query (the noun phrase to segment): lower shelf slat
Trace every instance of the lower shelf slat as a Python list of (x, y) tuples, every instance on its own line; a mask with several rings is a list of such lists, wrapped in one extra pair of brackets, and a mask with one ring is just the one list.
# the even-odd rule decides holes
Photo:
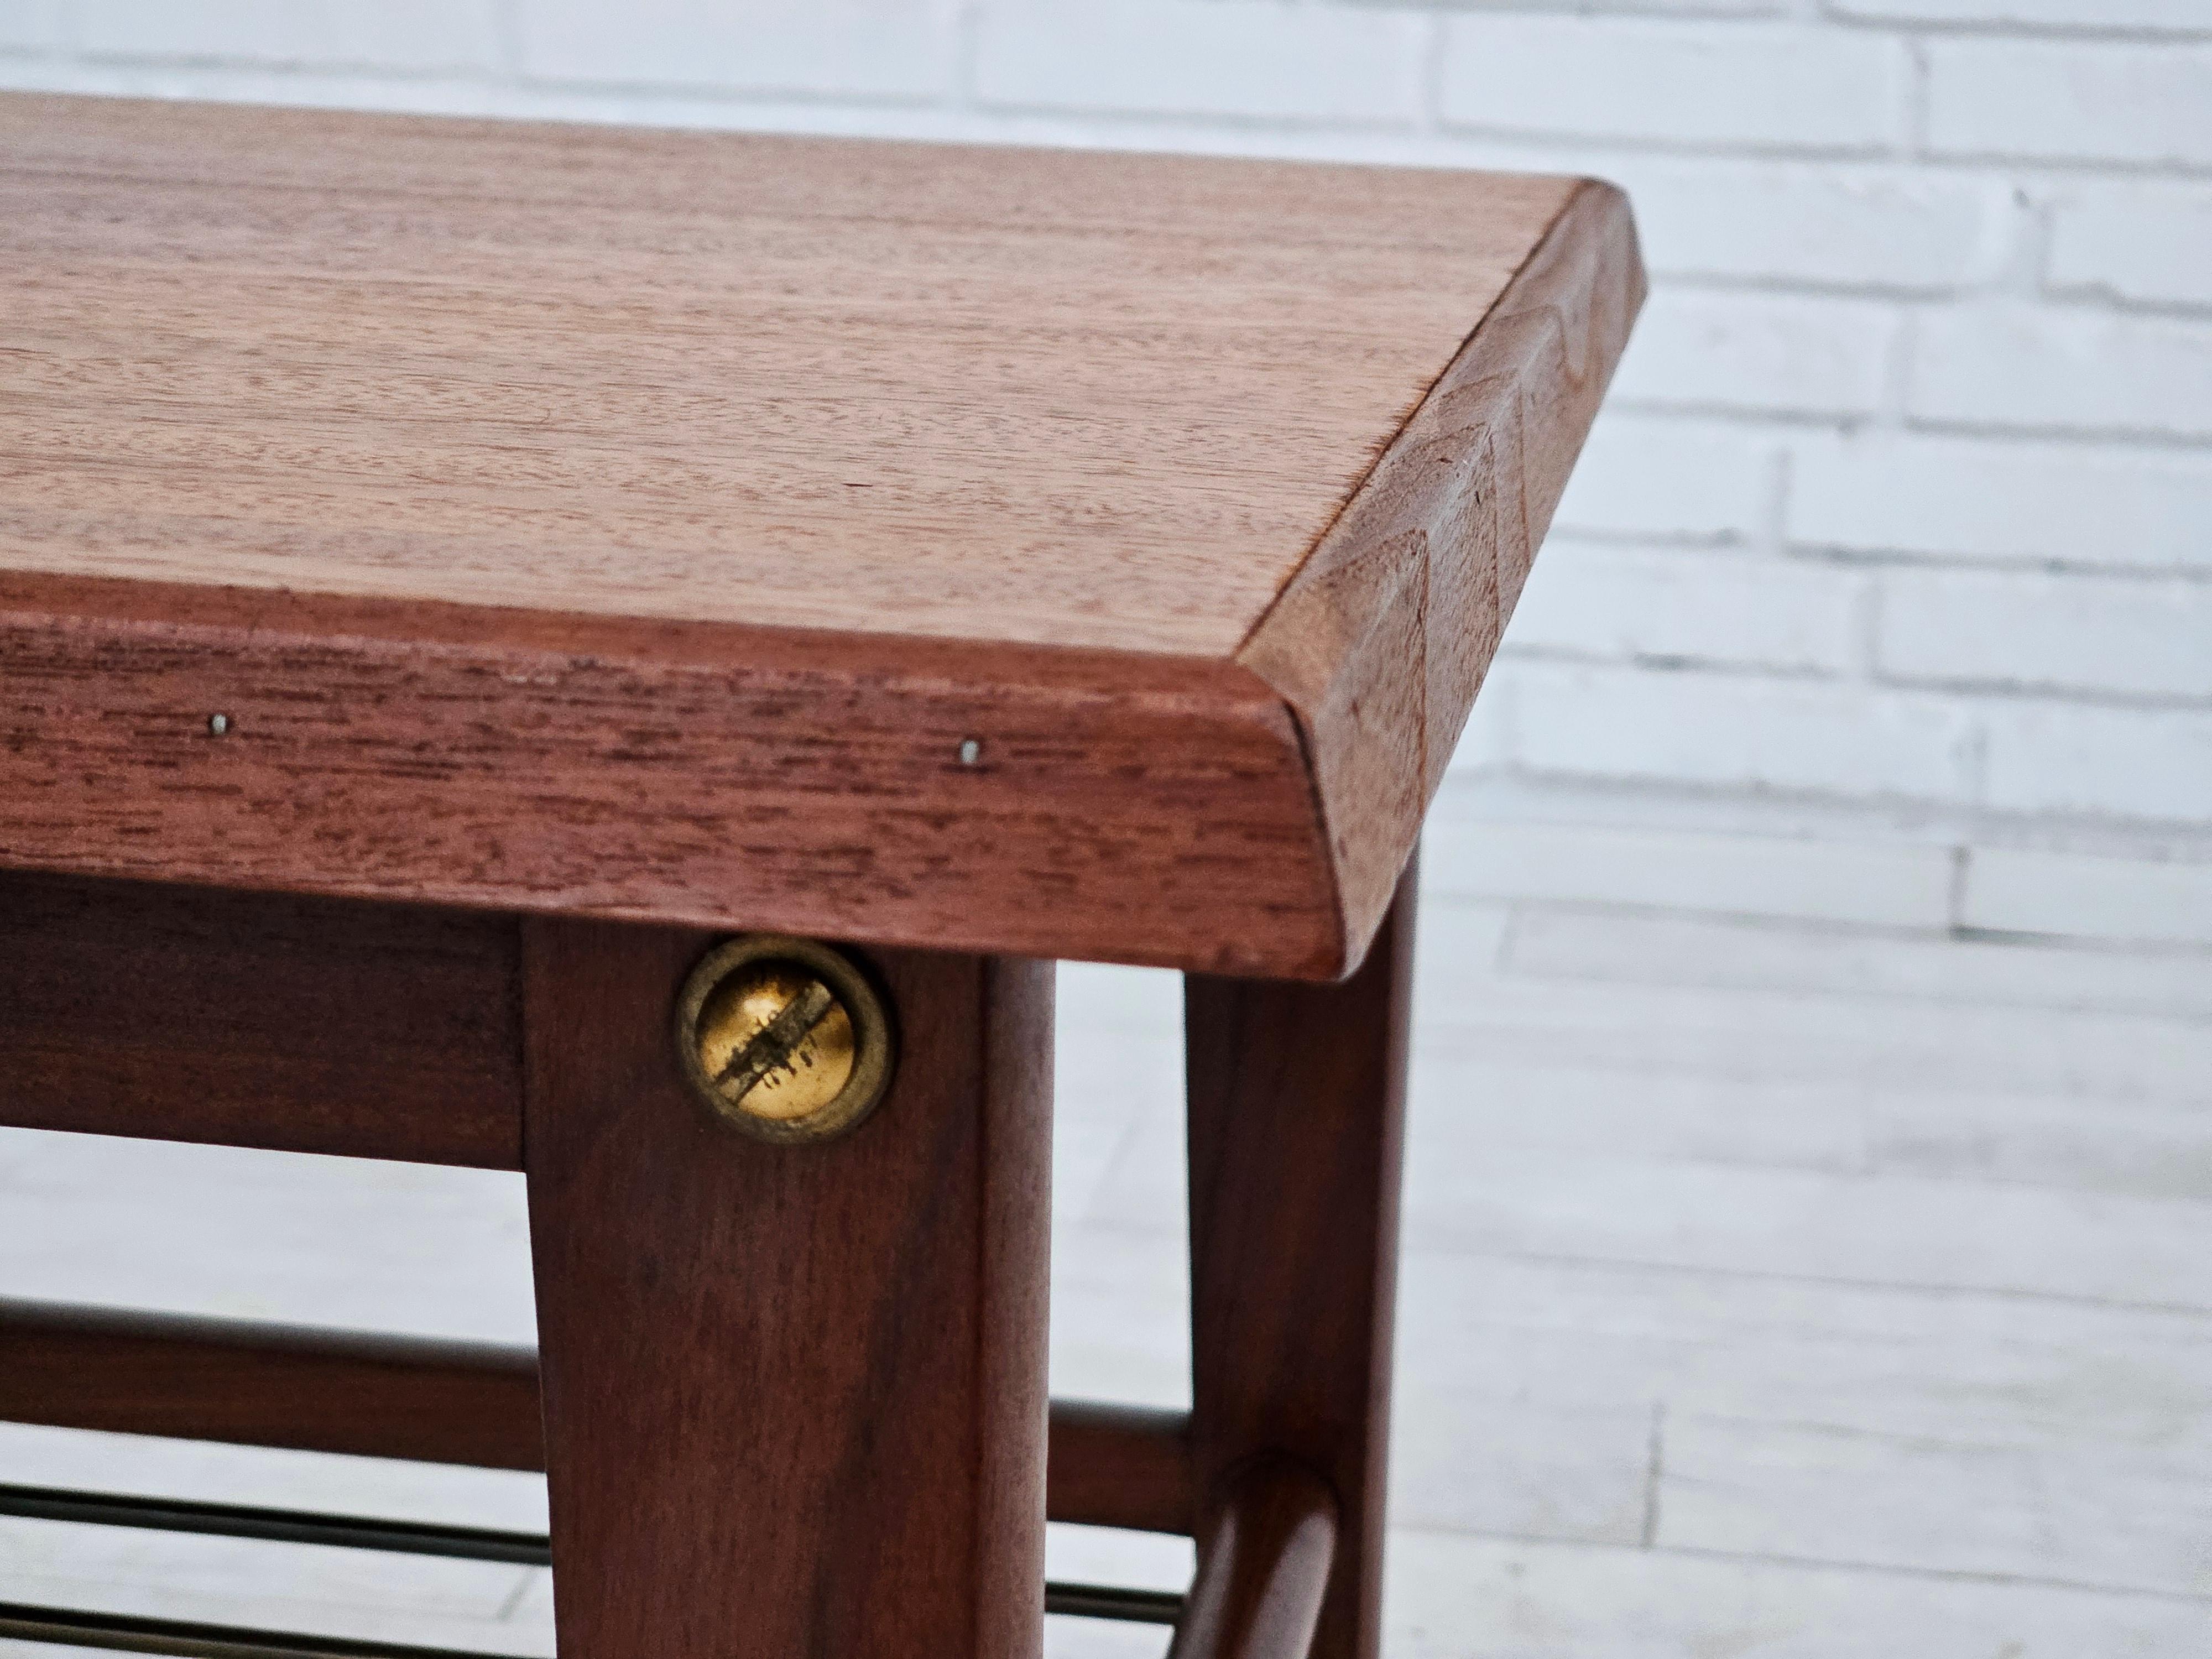
[(347, 1638), (260, 1631), (242, 1627), (0, 1602), (0, 1638), (21, 1641), (196, 1659), (515, 1659), (519, 1656)]
[[(544, 1468), (536, 1352), (526, 1348), (0, 1299), (0, 1421), (491, 1468)], [(1187, 1413), (1063, 1399), (1051, 1403), (1048, 1466), (1048, 1510), (1053, 1520), (1189, 1535), (1194, 1525)]]
[(541, 1534), (222, 1504), (191, 1500), (0, 1484), (0, 1516), (289, 1543), (309, 1544), (535, 1566), (550, 1566), (550, 1540)]
[[(550, 1540), (538, 1534), (225, 1504), (194, 1500), (0, 1484), (0, 1516), (31, 1519), (550, 1567)], [(199, 1659), (507, 1659), (507, 1656), (0, 1602), (0, 1638)], [(1044, 1600), (1048, 1613), (1173, 1626), (1183, 1613), (1184, 1596), (1172, 1592), (1082, 1584), (1047, 1583)]]

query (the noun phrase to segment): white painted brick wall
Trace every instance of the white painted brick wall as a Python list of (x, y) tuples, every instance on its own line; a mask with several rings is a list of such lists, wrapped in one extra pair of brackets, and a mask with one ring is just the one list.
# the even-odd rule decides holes
[(1656, 293), (1648, 303), (1616, 375), (1613, 393), (1620, 409), (1717, 410), (1743, 413), (1841, 420), (1871, 416), (1881, 405), (1899, 321), (1892, 307), (1869, 301), (1685, 288)]
[(1775, 435), (1730, 421), (1698, 422), (1618, 412), (1594, 428), (1554, 516), (1559, 532), (1634, 540), (1742, 545), (1756, 541), (1770, 520), (1775, 476), (1785, 452)]
[(2067, 191), (2055, 198), (2050, 212), (2049, 278), (2053, 293), (2085, 300), (2114, 299), (2139, 304), (2212, 308), (2212, 183), (2182, 185), (2090, 185)]
[(2200, 167), (2212, 165), (2212, 45), (2067, 40), (2005, 40), (1978, 37), (1932, 40), (1925, 48), (1927, 137), (1933, 152), (1978, 157), (2030, 157), (2052, 161)]
[(1581, 667), (1521, 659), (1499, 671), (1511, 686), (1509, 721), (1515, 751), (1570, 778), (1689, 783), (1724, 789), (1842, 792), (1851, 795), (1963, 804), (1972, 795), (1976, 724), (1957, 702), (1943, 696), (1750, 674), (1638, 674), (1632, 666)]
[(2212, 585), (2186, 580), (2033, 576), (1981, 571), (1891, 569), (1880, 577), (1875, 667), (1885, 678), (1927, 684), (2212, 703)]
[(1421, 62), (1419, 24), (1401, 14), (1357, 9), (1289, 7), (1267, 0), (1121, 0), (1121, 3), (1069, 5), (1063, 0), (992, 0), (980, 8), (975, 24), (975, 92), (987, 104), (1018, 108), (1406, 125), (1418, 106)]
[(1652, 301), (1462, 750), (1458, 774), (1650, 801), (1830, 811), (2057, 844), (2127, 837), (2212, 857), (2212, 0), (0, 0), (0, 83), (106, 91), (1586, 172), (1618, 179), (1637, 198), (1656, 282)]
[(2212, 319), (2118, 314), (2020, 303), (1946, 310), (1917, 320), (1907, 412), (1929, 422), (2033, 431), (2095, 433), (2212, 440)]
[(290, 0), (198, 0), (187, 5), (173, 0), (81, 0), (58, 8), (76, 43), (89, 56), (131, 59), (231, 60), (273, 65), (420, 71), (496, 70), (502, 50), (491, 6), (442, 0), (385, 0), (375, 5), (335, 6), (294, 4)]
[(518, 70), (525, 77), (560, 82), (923, 100), (940, 94), (951, 80), (952, 42), (945, 9), (927, 0), (756, 0), (743, 7), (707, 0), (626, 0), (619, 7), (599, 0), (536, 0), (514, 10)]
[(1872, 22), (1971, 25), (2021, 28), (2168, 30), (2185, 34), (2206, 33), (2203, 0), (1829, 0), (1827, 9), (1836, 18)]
[(0, 51), (40, 52), (52, 51), (61, 46), (58, 0), (13, 0), (13, 3), (0, 3)]
[[(1935, 176), (1894, 166), (1608, 154), (1580, 164), (1582, 171), (1598, 171), (1631, 191), (1642, 222), (1647, 264), (1655, 275), (1787, 283), (1813, 290), (1911, 291), (1938, 295), (1996, 277), (2008, 248), (2012, 193), (2000, 183), (1968, 177)], [(2172, 265), (2152, 264), (2148, 281), (2174, 280)]]
[(1988, 803), (2001, 811), (2023, 814), (2118, 814), (2147, 819), (2200, 823), (2212, 819), (2212, 713), (2173, 711), (2150, 720), (2136, 710), (2021, 700), (1997, 708), (1986, 716), (1984, 788)]
[(2212, 456), (2121, 446), (1888, 431), (1807, 435), (1792, 443), (1787, 529), (1793, 547), (1809, 556), (1880, 559), (1908, 558), (1975, 565), (2124, 568), (2212, 577)]
[(1720, 27), (1620, 19), (1516, 16), (1496, 11), (1450, 20), (1441, 41), (1439, 113), (1448, 126), (1541, 136), (1649, 139), (1671, 144), (1737, 145), (1757, 149), (1880, 150), (1903, 137), (1908, 81), (1905, 48), (1884, 34), (1746, 22)]
[(1513, 624), (1519, 651), (1593, 660), (1720, 665), (1816, 676), (1840, 676), (1851, 672), (1862, 653), (1859, 610), (1868, 580), (1859, 573), (1828, 567), (1686, 550), (1595, 544), (1555, 536), (1524, 591)]

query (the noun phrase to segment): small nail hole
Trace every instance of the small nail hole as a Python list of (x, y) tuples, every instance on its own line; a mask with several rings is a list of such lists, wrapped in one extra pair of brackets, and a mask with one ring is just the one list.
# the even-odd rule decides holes
[(225, 713), (216, 713), (210, 716), (207, 725), (210, 735), (219, 738), (227, 734), (232, 726), (230, 717)]
[(971, 738), (962, 741), (957, 750), (959, 762), (963, 766), (974, 766), (979, 763), (982, 747), (979, 741)]

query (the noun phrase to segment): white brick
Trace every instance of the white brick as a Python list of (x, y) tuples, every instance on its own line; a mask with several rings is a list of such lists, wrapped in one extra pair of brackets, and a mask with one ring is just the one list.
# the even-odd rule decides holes
[(568, 82), (639, 84), (748, 92), (840, 94), (863, 98), (927, 98), (951, 89), (952, 33), (944, 0), (756, 0), (746, 5), (716, 4), (711, 0), (635, 0), (617, 8), (596, 0), (522, 0), (520, 29), (524, 73), (532, 77)]
[[(132, 98), (172, 98), (284, 107), (595, 122), (641, 119), (636, 106), (486, 81), (464, 73), (396, 73), (356, 69), (320, 71), (278, 65), (154, 64), (124, 59), (106, 59), (89, 66), (83, 59), (70, 62), (66, 85), (59, 76), (46, 77), (50, 88)], [(15, 59), (5, 65), (8, 84), (27, 88), (32, 79), (20, 71), (27, 64), (58, 64), (58, 59)], [(664, 125), (683, 125), (682, 113), (672, 118), (663, 102), (655, 101), (652, 117)], [(720, 100), (709, 107), (725, 127), (730, 124), (731, 105)]]
[(1504, 635), (1508, 650), (1566, 653), (1606, 659), (1729, 665), (1792, 672), (1844, 672), (1853, 665), (1863, 579), (1852, 573), (1764, 557), (1599, 546), (1554, 538), (1546, 544)]
[(1987, 713), (1986, 804), (2002, 811), (2087, 816), (2199, 824), (2212, 819), (2212, 714), (2074, 707), (2057, 703), (1994, 705)]
[(58, 0), (0, 0), (0, 51), (46, 51), (58, 46), (61, 43)]
[(170, 0), (78, 0), (72, 10), (76, 41), (88, 54), (112, 56), (238, 60), (253, 63), (424, 70), (493, 68), (500, 59), (498, 33), (489, 0), (386, 0), (374, 5), (347, 3), (343, 0), (205, 0), (186, 6)]
[(1511, 688), (1501, 681), (1484, 684), (1447, 765), (1466, 774), (1503, 769), (1511, 763)]
[(1613, 381), (1613, 395), (1622, 403), (1839, 416), (1870, 414), (1880, 401), (1896, 318), (1889, 307), (1869, 301), (1661, 289), (1647, 304)]
[(2114, 940), (2212, 945), (2212, 864), (2124, 860), (2035, 849), (1976, 848), (1968, 855), (1961, 904), (1961, 924), (1972, 928)]
[(2049, 283), (2063, 292), (2082, 292), (2138, 302), (2212, 306), (2212, 187), (2194, 185), (2118, 186), (2083, 189), (2054, 203), (2050, 214)]
[(1882, 576), (1876, 654), (1879, 672), (1897, 678), (1987, 689), (2066, 690), (2185, 698), (2212, 698), (2212, 584), (1985, 572), (1896, 570)]
[(111, 64), (92, 65), (79, 58), (43, 52), (0, 51), (0, 87), (14, 92), (74, 94), (100, 95), (149, 95), (131, 84), (143, 79), (143, 71), (121, 69)]
[(1973, 39), (1935, 40), (1927, 43), (1929, 142), (1938, 151), (1958, 155), (2199, 165), (2212, 163), (2212, 47), (2093, 41), (2009, 41)]
[(1810, 434), (1795, 440), (1786, 534), (1791, 544), (1814, 549), (2139, 568), (2212, 571), (2212, 464), (2074, 446), (1918, 434), (1835, 437)]
[(1657, 274), (1747, 277), (1826, 285), (1870, 285), (1939, 291), (1987, 279), (2000, 268), (2008, 227), (2008, 191), (1994, 181), (1936, 176), (1909, 170), (1713, 157), (1656, 157), (1577, 158), (1577, 170), (1596, 172), (1622, 185), (1632, 196), (1649, 267)]
[(1914, 416), (1934, 421), (2030, 430), (2123, 433), (2212, 439), (2212, 324), (2079, 311), (2016, 307), (1947, 310), (1919, 320), (1910, 373), (1908, 409)]
[(1778, 446), (1770, 436), (1748, 434), (1737, 428), (1610, 412), (1601, 413), (1577, 461), (1553, 522), (1556, 531), (1724, 544), (1747, 541), (1768, 521)]
[(1472, 12), (1543, 13), (1704, 19), (1773, 17), (1789, 14), (1796, 0), (1411, 0), (1426, 9)]
[(1493, 901), (1526, 899), (1576, 904), (1604, 904), (1930, 930), (1948, 926), (1952, 858), (1948, 848), (1678, 831), (1479, 819), (1462, 814), (1448, 787), (1425, 833), (1421, 873), (1425, 896)]
[(986, 101), (1018, 106), (1405, 125), (1419, 105), (1419, 20), (1385, 12), (1286, 6), (1270, 0), (1126, 0), (1112, 5), (1062, 5), (1052, 0), (1000, 0), (986, 7), (977, 22), (975, 72), (977, 92)]
[(1902, 135), (1905, 63), (1899, 43), (1869, 33), (1723, 21), (1665, 22), (1525, 17), (1455, 17), (1448, 22), (1441, 70), (1441, 113), (1448, 124), (1492, 131), (1756, 147), (1869, 149), (1890, 146)]
[(1516, 760), (1539, 774), (1861, 797), (1962, 803), (1967, 795), (1971, 723), (1954, 702), (1927, 696), (1749, 677), (1571, 668), (1516, 661), (1496, 671), (1511, 680)]
[(2212, 20), (2203, 0), (1826, 0), (1830, 14), (1853, 21), (1976, 25), (2016, 27), (2167, 30), (2198, 33), (2212, 33)]

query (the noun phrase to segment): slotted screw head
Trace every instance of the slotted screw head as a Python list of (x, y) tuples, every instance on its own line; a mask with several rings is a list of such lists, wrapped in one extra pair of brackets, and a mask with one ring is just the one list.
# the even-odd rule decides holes
[(756, 934), (720, 945), (695, 968), (679, 999), (676, 1020), (679, 1058), (695, 1090), (722, 1121), (758, 1138), (782, 1141), (823, 1139), (854, 1127), (877, 1103), (889, 1079), (891, 1060), (889, 1015), (875, 989), (848, 957), (815, 941)]

